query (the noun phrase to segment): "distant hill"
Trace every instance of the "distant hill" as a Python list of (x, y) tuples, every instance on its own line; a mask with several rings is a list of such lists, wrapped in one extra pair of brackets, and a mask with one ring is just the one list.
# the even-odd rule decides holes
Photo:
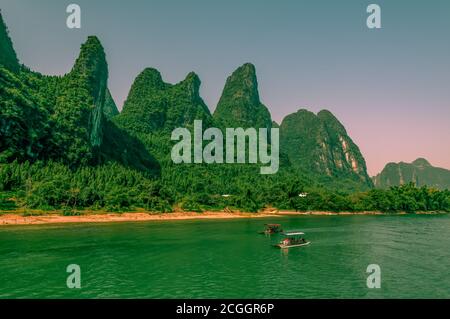
[(375, 186), (381, 188), (387, 188), (393, 186), (397, 186), (412, 182), (413, 183), (418, 186), (425, 186), (434, 187), (440, 189), (450, 189), (450, 170), (445, 169), (432, 166), (425, 158), (420, 158), (411, 163), (406, 163), (402, 162), (398, 163), (390, 163), (386, 165), (382, 172), (373, 178)]

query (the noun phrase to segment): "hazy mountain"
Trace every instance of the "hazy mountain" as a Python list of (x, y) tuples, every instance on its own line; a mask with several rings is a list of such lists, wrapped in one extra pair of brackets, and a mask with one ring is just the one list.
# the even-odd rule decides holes
[(365, 161), (358, 147), (348, 135), (342, 124), (328, 111), (324, 110), (315, 115), (314, 113), (302, 109), (297, 112), (286, 117), (280, 125), (281, 151), (287, 154), (291, 163), (295, 166), (313, 174), (324, 175), (331, 177), (345, 178), (349, 178), (371, 187), (372, 183), (368, 175)]
[(406, 163), (402, 162), (398, 163), (390, 163), (386, 165), (382, 172), (373, 178), (375, 186), (381, 188), (387, 188), (393, 186), (399, 186), (411, 182), (419, 186), (424, 186), (424, 185), (441, 189), (450, 189), (450, 170), (442, 168), (434, 167), (424, 158), (420, 158), (411, 163)]

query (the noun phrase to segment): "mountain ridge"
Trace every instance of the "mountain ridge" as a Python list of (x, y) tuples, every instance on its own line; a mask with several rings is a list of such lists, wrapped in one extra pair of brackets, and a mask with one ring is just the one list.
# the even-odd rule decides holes
[(200, 78), (194, 72), (190, 72), (183, 80), (176, 84), (172, 84), (164, 82), (160, 72), (153, 68), (146, 68), (137, 76), (132, 85), (127, 98), (124, 104), (122, 111), (115, 119), (116, 123), (130, 131), (149, 134), (164, 131), (168, 132), (178, 127), (191, 126), (195, 119), (202, 119), (207, 126), (211, 121), (211, 113), (201, 97), (199, 91), (201, 83)]
[[(255, 65), (246, 63), (236, 69), (227, 79), (214, 114), (212, 114), (200, 95), (201, 79), (196, 73), (191, 72), (181, 81), (175, 84), (164, 82), (160, 72), (153, 68), (145, 68), (135, 79), (121, 112), (117, 108), (108, 88), (108, 68), (105, 52), (99, 38), (90, 35), (81, 46), (80, 52), (70, 72), (62, 77), (43, 76), (24, 67), (17, 76), (7, 71), (0, 73), (0, 80), (7, 87), (19, 87), (19, 96), (2, 95), (0, 102), (13, 106), (13, 112), (20, 114), (1, 123), (0, 133), (5, 137), (0, 145), (0, 160), (9, 161), (15, 158), (34, 161), (51, 159), (60, 160), (72, 167), (101, 163), (112, 160), (144, 170), (158, 168), (153, 156), (165, 161), (170, 154), (170, 132), (177, 127), (192, 128), (193, 120), (202, 120), (204, 128), (215, 126), (222, 128), (229, 127), (280, 128), (282, 164), (297, 168), (297, 176), (310, 174), (339, 179), (349, 178), (365, 187), (370, 187), (371, 180), (367, 178), (365, 162), (358, 148), (348, 135), (345, 128), (331, 112), (324, 110), (316, 115), (306, 110), (301, 110), (286, 117), (280, 125), (274, 122), (268, 108), (261, 102)], [(36, 118), (32, 121), (13, 122), (17, 119)], [(10, 103), (21, 100), (24, 105)]]
[(440, 189), (450, 189), (450, 170), (443, 168), (432, 166), (429, 161), (424, 158), (419, 158), (410, 163), (402, 162), (397, 163), (393, 162), (388, 163), (378, 175), (372, 177), (375, 186), (379, 188), (386, 188), (403, 185), (408, 183), (412, 183), (419, 187), (424, 186), (434, 187)]

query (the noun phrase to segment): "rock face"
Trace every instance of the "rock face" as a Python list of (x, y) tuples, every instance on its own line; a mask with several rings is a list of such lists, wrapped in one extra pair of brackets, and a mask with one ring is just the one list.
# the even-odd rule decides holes
[(90, 108), (88, 127), (90, 142), (92, 146), (100, 146), (103, 139), (103, 133), (102, 129), (104, 120), (103, 113), (107, 88), (108, 72), (108, 68), (104, 50), (98, 38), (91, 36), (81, 48), (80, 54), (71, 72), (68, 76), (69, 82), (73, 82), (84, 87), (87, 91), (92, 99), (92, 104), (87, 106)]
[(331, 112), (324, 110), (315, 115), (315, 114), (304, 109), (301, 109), (296, 113), (289, 115), (285, 118), (280, 126), (280, 146), (281, 151), (287, 154), (291, 163), (297, 167), (315, 174), (326, 175), (331, 177), (350, 178), (356, 180), (368, 186), (372, 186), (372, 183), (368, 175), (365, 161), (359, 149), (348, 135), (344, 127), (334, 116)]
[(434, 187), (440, 189), (450, 189), (450, 170), (442, 168), (434, 167), (424, 158), (419, 158), (411, 163), (406, 163), (402, 162), (398, 163), (388, 163), (385, 167), (382, 172), (373, 178), (375, 186), (381, 188), (386, 188), (394, 186), (397, 186), (412, 182), (417, 186), (425, 186)]
[(137, 133), (169, 132), (178, 127), (188, 127), (192, 125), (195, 119), (204, 121), (204, 126), (208, 126), (211, 122), (211, 115), (208, 108), (200, 96), (199, 91), (201, 82), (198, 76), (194, 73), (189, 73), (185, 80), (179, 83), (174, 85), (166, 83), (162, 80), (161, 74), (155, 69), (151, 68), (147, 68), (138, 76), (132, 86), (122, 112), (115, 120), (120, 126)]
[(12, 42), (8, 34), (7, 28), (4, 22), (0, 10), (0, 65), (2, 65), (9, 70), (15, 72), (19, 71), (19, 63), (15, 51), (14, 51)]
[(258, 90), (258, 85), (255, 67), (251, 64), (247, 63), (237, 69), (227, 80), (221, 97), (214, 113), (214, 119), (217, 126), (223, 128), (235, 128), (239, 127), (246, 128), (266, 128), (270, 129), (272, 126), (272, 121), (271, 116), (266, 106), (261, 103)]

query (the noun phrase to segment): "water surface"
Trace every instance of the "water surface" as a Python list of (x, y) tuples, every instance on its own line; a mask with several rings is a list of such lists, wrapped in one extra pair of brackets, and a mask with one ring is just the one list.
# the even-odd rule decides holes
[[(265, 219), (209, 220), (103, 224), (27, 226), (0, 227), (0, 298), (450, 298), (450, 216), (423, 216), (320, 216)], [(285, 229), (301, 229), (312, 242), (310, 246), (282, 251), (271, 246), (279, 237), (256, 234), (266, 222), (280, 222)], [(66, 287), (66, 266), (77, 263), (81, 268), (82, 290), (71, 290)], [(382, 289), (368, 289), (366, 285), (366, 269), (369, 264), (377, 264), (381, 267)]]

